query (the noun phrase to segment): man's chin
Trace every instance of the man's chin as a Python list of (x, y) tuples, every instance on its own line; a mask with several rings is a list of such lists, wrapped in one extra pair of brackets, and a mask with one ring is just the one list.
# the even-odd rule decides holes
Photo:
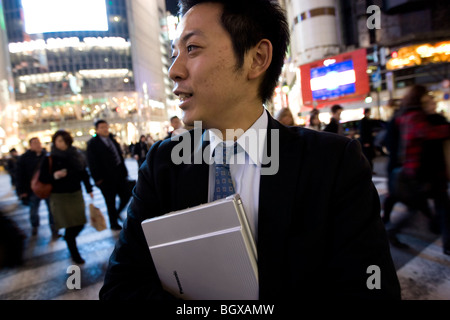
[(187, 112), (183, 112), (182, 116), (182, 120), (185, 126), (194, 126), (194, 122), (200, 120), (197, 120), (189, 114)]

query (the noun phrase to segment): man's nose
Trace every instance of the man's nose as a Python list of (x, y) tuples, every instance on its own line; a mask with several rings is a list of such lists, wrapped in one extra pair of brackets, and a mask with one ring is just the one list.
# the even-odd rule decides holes
[(169, 69), (169, 76), (172, 81), (176, 82), (180, 80), (182, 80), (186, 78), (188, 74), (185, 64), (185, 59), (181, 56), (179, 54), (179, 56), (175, 58), (170, 68)]

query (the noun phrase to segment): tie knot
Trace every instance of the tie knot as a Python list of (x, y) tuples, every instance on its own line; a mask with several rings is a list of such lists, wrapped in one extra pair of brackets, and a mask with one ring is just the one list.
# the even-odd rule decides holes
[(237, 148), (238, 144), (236, 142), (232, 145), (227, 146), (224, 142), (222, 142), (216, 147), (215, 151), (215, 155), (214, 156), (216, 165), (217, 164), (222, 164), (229, 165), (231, 157), (237, 153)]

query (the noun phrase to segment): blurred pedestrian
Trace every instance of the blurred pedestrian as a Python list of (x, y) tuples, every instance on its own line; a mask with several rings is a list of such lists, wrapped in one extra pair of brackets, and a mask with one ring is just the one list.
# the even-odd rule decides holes
[(374, 129), (374, 122), (371, 118), (371, 108), (364, 108), (364, 116), (361, 120), (359, 124), (359, 129), (360, 137), (359, 139), (361, 143), (363, 153), (369, 162), (373, 172), (373, 160), (375, 156), (374, 135), (373, 137)]
[[(104, 197), (108, 212), (111, 230), (121, 230), (122, 228), (118, 222), (120, 218), (120, 214), (126, 207), (131, 196), (130, 185), (128, 179), (128, 171), (125, 165), (120, 146), (109, 131), (109, 124), (104, 120), (101, 119), (95, 122), (96, 135), (88, 141), (87, 150), (88, 166), (96, 185), (101, 191)], [(119, 206), (116, 208), (116, 196), (118, 195), (120, 199)]]
[[(421, 85), (414, 85), (407, 93), (402, 100), (400, 109), (391, 122), (388, 129), (389, 149), (390, 156), (389, 181), (389, 194), (384, 203), (384, 219), (391, 244), (400, 248), (409, 247), (396, 238), (402, 227), (417, 209), (430, 219), (431, 226), (435, 218), (427, 199), (432, 186), (424, 174), (423, 159), (425, 143), (438, 139), (445, 139), (449, 137), (449, 129), (447, 125), (432, 126), (427, 119), (425, 109), (428, 105), (430, 97), (427, 88)], [(407, 205), (410, 210), (409, 214), (393, 223), (390, 219), (390, 215), (395, 203), (399, 201)], [(407, 192), (398, 193), (397, 187), (399, 172), (401, 172), (401, 177), (406, 180), (405, 186), (408, 188)], [(407, 198), (403, 195), (407, 193)]]
[(9, 152), (9, 156), (7, 160), (6, 166), (6, 170), (7, 170), (10, 176), (11, 186), (15, 188), (16, 184), (16, 178), (17, 164), (19, 157), (18, 151), (14, 148), (12, 148)]
[(450, 255), (450, 203), (448, 189), (449, 176), (447, 170), (445, 148), (448, 148), (448, 143), (450, 140), (450, 124), (444, 116), (436, 112), (437, 106), (434, 96), (426, 95), (424, 103), (424, 108), (427, 120), (431, 126), (431, 131), (438, 130), (443, 127), (447, 127), (448, 134), (447, 137), (432, 139), (424, 141), (421, 162), (421, 176), (430, 186), (428, 197), (433, 200), (435, 215), (431, 225), (433, 232), (442, 234), (443, 249), (445, 254)]
[(133, 155), (134, 157), (138, 163), (138, 167), (140, 167), (145, 160), (147, 153), (149, 149), (147, 142), (147, 139), (145, 135), (141, 135), (138, 143), (135, 144), (133, 150)]
[(275, 116), (275, 119), (279, 121), (282, 124), (286, 126), (294, 126), (295, 124), (293, 116), (291, 110), (288, 108), (283, 108), (279, 110)]
[(14, 267), (19, 266), (23, 264), (23, 260), (24, 246), (26, 236), (23, 232), (18, 226), (14, 220), (13, 220), (3, 212), (0, 211), (0, 270), (3, 268)]
[(317, 109), (313, 109), (312, 111), (311, 109), (309, 123), (307, 127), (316, 131), (321, 131), (322, 129), (322, 124), (319, 118), (319, 112)]
[(172, 131), (168, 132), (168, 134), (165, 138), (165, 139), (173, 137), (172, 136), (172, 134), (183, 127), (183, 123), (182, 122), (178, 117), (179, 116), (174, 116), (170, 118), (170, 124), (173, 129)]
[(81, 182), (84, 184), (86, 191), (93, 200), (92, 186), (87, 170), (87, 163), (81, 151), (72, 146), (73, 139), (68, 131), (58, 129), (52, 137), (52, 144), (50, 156), (52, 159), (51, 170), (49, 164), (49, 157), (45, 157), (41, 165), (39, 180), (45, 183), (51, 183), (53, 187), (50, 197), (50, 204), (54, 219), (56, 229), (65, 228), (65, 233), (64, 238), (73, 261), (78, 264), (86, 262), (80, 255), (76, 242), (76, 238), (82, 230), (87, 221), (85, 211), (85, 204), (81, 187)]
[[(30, 206), (30, 221), (32, 228), (32, 236), (37, 235), (40, 224), (39, 209), (41, 200), (31, 189), (31, 180), (34, 173), (40, 165), (41, 161), (47, 155), (47, 151), (43, 148), (38, 137), (34, 137), (29, 140), (29, 149), (19, 157), (17, 164), (16, 179), (16, 190), (19, 197), (24, 203)], [(55, 227), (53, 217), (50, 206), (49, 200), (48, 198), (44, 200), (47, 206), (48, 212), (49, 227), (50, 227), (53, 240), (59, 237), (58, 231)]]
[(330, 121), (325, 127), (322, 131), (334, 133), (341, 135), (344, 135), (344, 130), (342, 124), (340, 123), (341, 115), (343, 108), (342, 106), (336, 104), (331, 107), (331, 116)]

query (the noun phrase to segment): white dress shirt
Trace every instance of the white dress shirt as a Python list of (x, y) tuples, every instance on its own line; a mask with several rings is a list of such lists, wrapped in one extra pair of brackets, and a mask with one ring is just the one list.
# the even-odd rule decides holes
[[(240, 195), (247, 218), (255, 241), (257, 241), (258, 213), (259, 203), (259, 194), (261, 166), (267, 132), (268, 118), (264, 108), (262, 114), (250, 128), (242, 135), (236, 141), (238, 145), (237, 154), (231, 161), (230, 168), (231, 175), (234, 183), (236, 193)], [(213, 153), (218, 144), (223, 142), (222, 137), (214, 130), (207, 130), (205, 134), (210, 143), (210, 164), (213, 162)], [(212, 164), (209, 170), (209, 193), (208, 198), (210, 202), (213, 200), (215, 179), (215, 166)], [(224, 141), (227, 146), (233, 145), (233, 140)]]

